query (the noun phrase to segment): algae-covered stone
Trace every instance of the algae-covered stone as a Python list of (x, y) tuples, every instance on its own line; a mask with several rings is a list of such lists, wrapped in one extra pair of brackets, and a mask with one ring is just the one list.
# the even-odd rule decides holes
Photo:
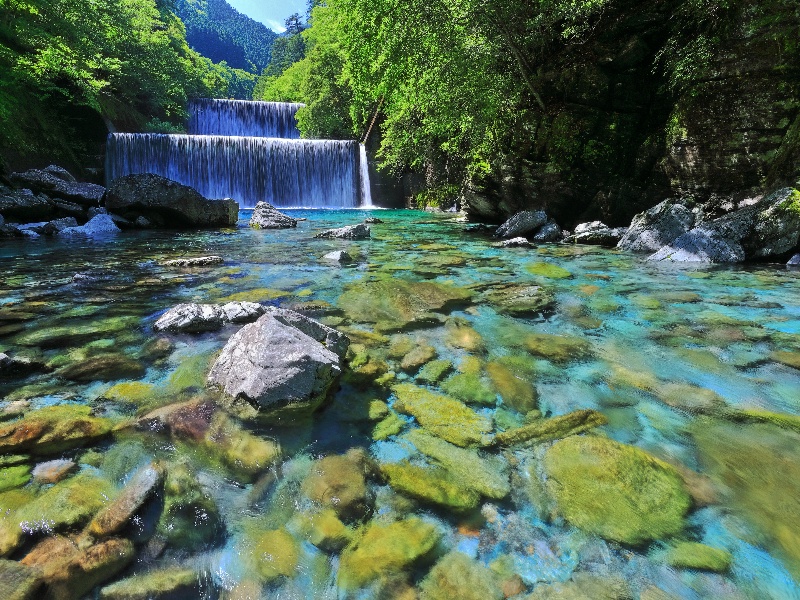
[(555, 363), (563, 363), (588, 357), (591, 353), (591, 345), (584, 339), (571, 336), (536, 333), (526, 335), (522, 342), (526, 350), (532, 354), (543, 357)]
[(724, 572), (730, 568), (733, 556), (726, 550), (711, 547), (704, 544), (693, 542), (682, 542), (670, 548), (666, 553), (665, 560), (671, 566), (678, 568)]
[(299, 530), (301, 535), (315, 546), (326, 552), (338, 552), (351, 541), (354, 535), (353, 530), (342, 522), (333, 509), (328, 508), (312, 514), (302, 514), (295, 518), (294, 522)]
[(299, 563), (300, 549), (298, 541), (285, 529), (279, 529), (260, 533), (253, 539), (254, 545), (251, 551), (256, 571), (263, 581), (270, 582), (282, 577), (292, 577), (296, 572)]
[(135, 575), (102, 588), (100, 592), (100, 600), (158, 600), (176, 597), (198, 597), (199, 589), (199, 578), (197, 573), (191, 569), (175, 567), (157, 570)]
[(69, 380), (82, 382), (99, 381), (112, 381), (124, 379), (138, 379), (145, 375), (145, 368), (139, 361), (123, 355), (110, 353), (95, 356), (58, 370), (57, 375)]
[(504, 597), (498, 577), (487, 567), (464, 554), (456, 551), (448, 554), (439, 560), (422, 582), (420, 586), (421, 590), (420, 600), (450, 600), (454, 599), (465, 600), (500, 600)]
[(473, 489), (484, 496), (495, 499), (504, 499), (510, 492), (508, 465), (499, 457), (492, 456), (486, 457), (481, 457), (476, 450), (460, 448), (436, 437), (430, 435), (421, 430), (412, 430), (402, 437), (410, 442), (422, 453), (430, 457), (449, 472), (455, 480), (465, 487)]
[(601, 413), (591, 410), (579, 410), (568, 414), (548, 419), (542, 419), (495, 435), (495, 441), (501, 445), (513, 445), (528, 442), (539, 443), (585, 432), (591, 429), (608, 423), (608, 419)]
[(119, 402), (127, 402), (135, 404), (141, 404), (158, 396), (160, 392), (155, 385), (148, 383), (136, 381), (129, 381), (115, 384), (103, 393), (102, 396), (107, 399)]
[(92, 416), (90, 407), (75, 405), (60, 405), (41, 409), (29, 413), (22, 419), (0, 427), (0, 454), (24, 451), (36, 454), (51, 454), (78, 447), (98, 440), (109, 434), (113, 425), (112, 420)]
[(407, 425), (406, 421), (401, 417), (392, 411), (388, 416), (377, 424), (374, 428), (372, 434), (372, 439), (376, 441), (380, 441), (397, 434)]
[(769, 358), (773, 361), (800, 370), (800, 352), (780, 351), (775, 351), (770, 354)]
[(460, 401), (473, 404), (494, 405), (497, 400), (495, 392), (483, 381), (478, 373), (459, 373), (452, 376), (442, 383), (441, 387), (444, 392)]
[(309, 474), (302, 482), (302, 491), (308, 498), (324, 507), (333, 508), (341, 518), (354, 519), (365, 517), (369, 509), (369, 500), (365, 476), (368, 469), (368, 459), (362, 451), (352, 450), (344, 455), (331, 455), (316, 461)]
[(425, 522), (418, 518), (412, 517), (407, 519), (387, 524), (372, 521), (360, 537), (342, 552), (338, 578), (339, 585), (346, 590), (353, 590), (364, 586), (374, 581), (387, 578), (404, 573), (418, 561), (424, 558), (432, 552), (441, 538), (441, 534), (435, 525)]
[(115, 317), (106, 319), (94, 321), (90, 324), (70, 326), (46, 327), (41, 327), (34, 331), (21, 337), (18, 341), (21, 345), (32, 346), (38, 346), (42, 348), (56, 348), (79, 345), (93, 340), (105, 338), (112, 334), (127, 331), (139, 325), (139, 319), (128, 317)]
[(684, 526), (684, 517), (692, 502), (683, 485), (680, 475), (673, 467), (632, 446), (621, 444), (605, 438), (572, 436), (557, 442), (546, 452), (544, 465), (548, 480), (548, 488), (565, 518), (575, 526), (608, 539), (632, 545), (678, 533)]
[(526, 265), (525, 270), (533, 275), (550, 279), (564, 279), (571, 278), (572, 274), (567, 270), (557, 265), (546, 262), (537, 262)]
[(397, 398), (393, 406), (398, 412), (414, 416), (421, 425), (436, 436), (462, 447), (486, 445), (492, 428), (491, 420), (476, 413), (461, 403), (446, 396), (434, 393), (420, 387), (409, 384), (401, 384), (394, 387), (393, 390)]
[(556, 298), (552, 291), (541, 286), (511, 283), (494, 286), (483, 294), (483, 299), (500, 313), (515, 317), (531, 316), (550, 312), (556, 306)]
[(526, 413), (536, 408), (538, 404), (538, 393), (533, 383), (529, 380), (530, 374), (513, 368), (513, 366), (501, 361), (494, 361), (487, 364), (486, 370), (495, 388), (501, 397), (504, 404), (521, 413)]
[(42, 597), (41, 588), (43, 582), (41, 570), (33, 567), (29, 567), (16, 561), (0, 559), (0, 598), (7, 600), (36, 600)]
[(604, 577), (588, 573), (574, 573), (569, 581), (563, 582), (537, 584), (532, 593), (525, 600), (633, 600), (634, 597), (627, 583), (619, 577)]
[(448, 312), (454, 308), (469, 304), (472, 293), (455, 287), (432, 282), (419, 282), (396, 279), (385, 279), (376, 281), (360, 283), (353, 286), (340, 296), (337, 304), (353, 322), (374, 323), (378, 331), (398, 331), (433, 320), (433, 312)]
[(0, 468), (0, 493), (23, 486), (29, 482), (31, 478), (31, 469), (29, 465), (18, 465)]
[(185, 464), (175, 464), (168, 467), (164, 490), (164, 507), (158, 525), (158, 531), (169, 543), (177, 547), (191, 550), (214, 541), (224, 530), (217, 506), (211, 498), (203, 491), (194, 475)]
[(382, 465), (381, 471), (395, 490), (420, 500), (458, 510), (463, 510), (475, 508), (479, 502), (480, 496), (476, 491), (460, 484), (453, 475), (445, 469), (437, 467), (422, 467), (405, 461), (400, 463), (393, 463)]
[(449, 319), (445, 326), (446, 332), (445, 341), (447, 345), (456, 348), (460, 348), (472, 352), (476, 352), (480, 351), (484, 348), (484, 344), (482, 336), (466, 322), (461, 319)]
[(453, 368), (452, 362), (445, 359), (430, 361), (422, 367), (416, 377), (418, 381), (429, 384), (435, 384), (440, 382)]
[(407, 372), (415, 372), (423, 365), (433, 360), (436, 356), (436, 350), (432, 346), (425, 344), (419, 344), (404, 356), (400, 364), (401, 369)]
[(87, 528), (88, 532), (97, 537), (107, 536), (118, 532), (126, 525), (134, 514), (157, 489), (163, 483), (164, 471), (160, 465), (150, 464), (138, 470), (118, 496), (108, 505), (96, 515)]

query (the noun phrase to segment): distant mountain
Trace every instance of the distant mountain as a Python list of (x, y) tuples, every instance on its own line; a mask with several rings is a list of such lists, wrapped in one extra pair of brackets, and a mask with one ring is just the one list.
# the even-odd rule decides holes
[(216, 62), (225, 61), (229, 66), (258, 74), (269, 64), (272, 45), (278, 35), (264, 25), (240, 13), (224, 0), (176, 0), (175, 5), (179, 16), (186, 25), (188, 43), (194, 50)]

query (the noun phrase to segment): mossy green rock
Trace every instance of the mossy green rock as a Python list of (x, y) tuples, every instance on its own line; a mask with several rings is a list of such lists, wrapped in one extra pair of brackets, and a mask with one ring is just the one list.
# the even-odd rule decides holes
[(494, 405), (496, 402), (496, 394), (482, 379), (478, 373), (460, 373), (452, 376), (445, 381), (441, 386), (442, 390), (449, 395), (463, 402), (474, 404)]
[(523, 340), (523, 345), (527, 351), (534, 355), (542, 357), (556, 363), (563, 363), (588, 357), (591, 353), (591, 345), (584, 339), (570, 336), (536, 333), (527, 335)]
[(451, 473), (445, 469), (437, 467), (423, 467), (405, 461), (400, 463), (394, 463), (382, 465), (381, 470), (393, 489), (419, 500), (458, 510), (475, 509), (481, 496), (474, 490), (461, 485)]
[(90, 407), (75, 405), (61, 405), (30, 412), (22, 419), (0, 427), (0, 454), (24, 451), (34, 454), (50, 454), (85, 445), (103, 438), (111, 432), (113, 425), (111, 420), (92, 416)]
[(526, 597), (526, 600), (633, 600), (634, 596), (626, 582), (622, 578), (610, 577), (603, 577), (588, 573), (574, 573), (570, 581), (553, 583), (539, 583), (534, 589), (533, 593)]
[(29, 482), (31, 478), (30, 473), (31, 469), (29, 465), (17, 465), (3, 468), (0, 468), (0, 493), (23, 486)]
[(281, 577), (293, 577), (296, 573), (300, 556), (300, 544), (286, 529), (278, 529), (257, 534), (253, 540), (254, 545), (251, 551), (255, 569), (262, 580), (269, 583)]
[(394, 412), (392, 412), (375, 426), (372, 433), (372, 439), (376, 441), (384, 440), (394, 435), (397, 435), (407, 424), (405, 420)]
[(489, 418), (479, 415), (458, 401), (443, 395), (434, 393), (420, 387), (409, 384), (401, 384), (392, 388), (397, 398), (394, 404), (394, 409), (403, 414), (412, 415), (429, 432), (456, 445), (463, 447), (486, 445), (490, 441), (488, 435), (492, 429), (492, 424)]
[(536, 276), (551, 279), (564, 279), (571, 278), (572, 274), (567, 270), (555, 264), (546, 262), (537, 262), (525, 266), (525, 270), (529, 273)]
[(453, 368), (452, 362), (445, 359), (431, 361), (424, 365), (415, 378), (420, 382), (430, 384), (438, 384)]
[(361, 283), (353, 286), (340, 296), (337, 304), (353, 322), (374, 323), (377, 331), (399, 331), (418, 324), (433, 320), (432, 312), (449, 312), (451, 309), (469, 304), (472, 295), (469, 291), (450, 286), (432, 282), (419, 282), (396, 279), (385, 279)]
[(487, 497), (495, 499), (504, 499), (510, 492), (508, 465), (499, 457), (495, 456), (481, 457), (477, 450), (461, 448), (426, 433), (422, 430), (416, 429), (405, 434), (402, 438), (412, 443), (421, 453), (430, 457), (449, 472), (453, 479), (462, 486), (474, 490)]
[(551, 290), (537, 285), (511, 284), (504, 284), (492, 288), (483, 294), (484, 301), (491, 305), (500, 313), (515, 317), (531, 316), (550, 312), (556, 305), (555, 296)]
[(70, 326), (42, 327), (31, 333), (23, 336), (17, 341), (21, 344), (28, 346), (38, 346), (42, 348), (56, 348), (79, 345), (93, 340), (105, 338), (112, 334), (129, 330), (139, 325), (139, 319), (128, 317), (115, 317), (107, 319), (94, 321), (90, 324)]
[(501, 600), (504, 596), (497, 576), (486, 566), (460, 552), (455, 551), (448, 554), (438, 561), (421, 583), (420, 600), (451, 600), (455, 599), (464, 600)]
[(711, 547), (704, 544), (692, 542), (682, 542), (670, 548), (666, 553), (665, 560), (671, 566), (678, 568), (724, 572), (729, 569), (732, 561), (732, 555), (726, 550)]
[(338, 577), (339, 586), (346, 590), (353, 590), (369, 584), (375, 581), (401, 574), (408, 570), (417, 562), (433, 551), (441, 538), (441, 534), (435, 525), (425, 522), (418, 518), (413, 517), (408, 519), (386, 524), (375, 522), (369, 523), (360, 537), (342, 552)]
[(495, 437), (495, 441), (501, 445), (511, 445), (529, 442), (534, 443), (539, 443), (585, 432), (591, 429), (608, 423), (608, 419), (601, 413), (591, 410), (580, 410), (560, 416), (548, 419), (541, 419), (513, 429), (498, 433)]
[(173, 464), (168, 467), (164, 491), (164, 507), (158, 525), (158, 531), (172, 546), (191, 550), (212, 542), (223, 532), (223, 526), (216, 504), (201, 488), (196, 478), (185, 464)]
[(487, 364), (486, 370), (495, 388), (501, 397), (504, 404), (523, 414), (538, 407), (538, 394), (534, 384), (530, 381), (528, 373), (513, 369), (510, 365), (496, 360)]
[(559, 510), (569, 522), (580, 528), (610, 540), (633, 545), (675, 534), (684, 529), (684, 517), (690, 506), (691, 501), (680, 476), (674, 468), (639, 449), (604, 438), (575, 436), (558, 441), (546, 452), (544, 465), (548, 478), (548, 489), (556, 501)]
[(102, 588), (99, 596), (101, 600), (157, 600), (162, 598), (181, 597), (197, 597), (199, 585), (199, 575), (190, 569), (178, 568), (168, 568), (135, 575)]
[(100, 381), (112, 381), (126, 379), (137, 379), (143, 377), (145, 373), (145, 367), (138, 361), (120, 354), (100, 354), (61, 369), (56, 373), (61, 377), (73, 381), (83, 382)]
[(35, 600), (42, 597), (41, 588), (43, 582), (41, 570), (29, 567), (16, 561), (0, 559), (0, 598), (7, 600)]
[(293, 519), (293, 523), (303, 537), (315, 546), (326, 552), (338, 552), (352, 540), (354, 534), (353, 530), (342, 522), (333, 509), (326, 509), (311, 514), (303, 513)]
[(362, 518), (369, 511), (369, 501), (365, 475), (368, 470), (367, 458), (362, 451), (352, 450), (344, 455), (330, 455), (316, 461), (301, 486), (303, 493), (312, 501), (325, 508), (332, 508), (341, 518), (352, 519)]

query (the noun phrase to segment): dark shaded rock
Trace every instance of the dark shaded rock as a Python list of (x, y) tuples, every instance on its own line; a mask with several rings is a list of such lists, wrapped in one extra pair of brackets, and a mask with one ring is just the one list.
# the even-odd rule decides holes
[(78, 223), (75, 217), (65, 217), (63, 218), (54, 220), (47, 223), (43, 226), (39, 232), (44, 235), (54, 235), (67, 228), (78, 228)]
[(51, 200), (43, 195), (35, 195), (28, 189), (22, 189), (13, 191), (0, 195), (0, 212), (6, 219), (13, 220), (20, 222), (34, 222), (48, 219), (55, 216), (56, 210)]
[(4, 353), (0, 353), (0, 378), (9, 377), (20, 377), (29, 375), (33, 373), (48, 371), (50, 370), (44, 362), (23, 356), (12, 357)]
[(542, 227), (538, 229), (531, 239), (533, 242), (542, 243), (549, 243), (561, 241), (564, 236), (564, 233), (561, 228), (554, 219), (549, 219)]
[(75, 183), (77, 182), (76, 178), (72, 175), (65, 169), (59, 166), (55, 165), (50, 165), (41, 170), (60, 179), (66, 182), (71, 183)]
[(328, 239), (332, 238), (345, 239), (366, 239), (370, 238), (370, 229), (366, 224), (360, 224), (327, 230), (319, 233), (314, 236), (316, 238), (323, 238)]
[(464, 229), (465, 233), (493, 233), (496, 229), (496, 227), (492, 225), (484, 223), (472, 223), (467, 225)]
[(325, 508), (332, 508), (341, 519), (360, 519), (367, 515), (371, 501), (365, 477), (371, 470), (369, 459), (362, 449), (353, 449), (342, 455), (331, 455), (316, 461), (309, 474), (302, 483), (302, 491), (309, 499)]
[(139, 574), (127, 578), (104, 587), (100, 592), (100, 600), (166, 600), (180, 598), (198, 598), (202, 597), (199, 589), (200, 577), (195, 571), (176, 567)]
[(297, 226), (297, 220), (282, 213), (268, 203), (262, 201), (257, 203), (250, 221), (250, 227), (256, 229), (270, 229), (293, 228)]
[(106, 190), (103, 186), (89, 183), (81, 183), (63, 178), (66, 171), (55, 174), (51, 171), (31, 169), (22, 173), (13, 173), (10, 177), (11, 181), (17, 186), (30, 189), (36, 193), (44, 193), (52, 197), (62, 199), (85, 206), (98, 206)]
[(193, 550), (214, 542), (224, 533), (224, 525), (220, 517), (219, 510), (214, 500), (205, 493), (193, 473), (186, 464), (169, 465), (164, 488), (165, 499), (164, 506), (158, 525), (158, 532), (172, 545), (178, 548)]
[(626, 228), (611, 228), (599, 221), (587, 223), (583, 223), (576, 226), (573, 234), (565, 239), (566, 242), (591, 245), (598, 245), (611, 247), (616, 245), (625, 234), (627, 230)]
[(259, 410), (287, 408), (309, 411), (318, 407), (339, 378), (349, 341), (346, 336), (299, 313), (273, 308), (255, 322), (244, 327), (230, 338), (209, 373), (208, 383), (223, 390), (229, 397), (246, 402)]
[(192, 188), (154, 174), (135, 174), (121, 177), (114, 181), (107, 191), (105, 197), (107, 210), (132, 221), (142, 215), (157, 227), (173, 228), (231, 226), (236, 224), (238, 217), (238, 203), (230, 199), (218, 200), (210, 200), (205, 198)]
[(617, 247), (621, 249), (636, 252), (654, 252), (671, 242), (691, 229), (695, 223), (695, 216), (690, 209), (674, 200), (668, 199), (634, 217), (628, 230), (619, 242)]
[(547, 223), (548, 217), (544, 211), (521, 211), (514, 215), (499, 227), (497, 229), (494, 236), (504, 238), (514, 238), (532, 233)]
[(8, 224), (4, 225), (0, 225), (0, 239), (7, 238), (20, 238), (25, 237), (23, 233), (18, 227)]
[(216, 265), (224, 262), (223, 258), (219, 256), (203, 256), (205, 257), (187, 258), (168, 260), (161, 263), (164, 266), (191, 267), (196, 267)]
[(791, 257), (787, 263), (786, 262), (787, 266), (800, 266), (800, 253), (798, 253)]
[(68, 366), (56, 372), (61, 377), (74, 381), (88, 382), (95, 381), (111, 381), (123, 379), (138, 379), (145, 375), (145, 367), (138, 361), (120, 354), (101, 354)]
[(105, 537), (121, 531), (128, 523), (131, 518), (151, 495), (161, 486), (164, 480), (164, 470), (160, 465), (150, 464), (138, 470), (117, 497), (94, 517), (87, 527), (87, 532), (96, 537)]
[(343, 250), (339, 250), (327, 254), (323, 256), (324, 259), (336, 262), (343, 263), (348, 262), (352, 262), (353, 258), (350, 254)]
[(41, 589), (43, 582), (41, 569), (24, 565), (16, 561), (0, 559), (0, 597), (6, 600), (37, 600), (42, 598)]
[(251, 302), (231, 302), (223, 305), (201, 304), (180, 304), (174, 307), (161, 316), (153, 326), (155, 331), (167, 331), (175, 333), (196, 333), (220, 330), (226, 323), (247, 323), (257, 320), (266, 310), (259, 304)]

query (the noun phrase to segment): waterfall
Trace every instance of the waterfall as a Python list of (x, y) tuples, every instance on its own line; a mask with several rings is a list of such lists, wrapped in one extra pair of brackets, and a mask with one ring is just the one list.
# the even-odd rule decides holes
[(252, 208), (260, 199), (279, 207), (350, 208), (358, 206), (357, 163), (356, 141), (309, 140), (199, 135), (155, 134), (110, 134), (107, 149), (107, 176), (110, 181), (128, 173), (155, 173), (191, 186), (207, 198), (235, 198), (243, 208)]
[(315, 140), (300, 139), (295, 122), (295, 114), (302, 104), (203, 99), (190, 102), (189, 134), (109, 134), (106, 155), (106, 185), (120, 176), (137, 173), (154, 173), (192, 187), (207, 198), (233, 198), (244, 208), (251, 208), (262, 199), (277, 207), (348, 208), (372, 204), (364, 149), (361, 158), (355, 141)]
[(373, 205), (372, 201), (367, 156), (366, 149), (364, 144), (359, 144), (359, 173), (361, 196), (361, 207), (372, 207)]
[(204, 135), (266, 137), (300, 139), (300, 133), (296, 125), (295, 113), (305, 105), (296, 103), (258, 102), (240, 100), (197, 99), (189, 103), (189, 115), (188, 134), (193, 135)]

